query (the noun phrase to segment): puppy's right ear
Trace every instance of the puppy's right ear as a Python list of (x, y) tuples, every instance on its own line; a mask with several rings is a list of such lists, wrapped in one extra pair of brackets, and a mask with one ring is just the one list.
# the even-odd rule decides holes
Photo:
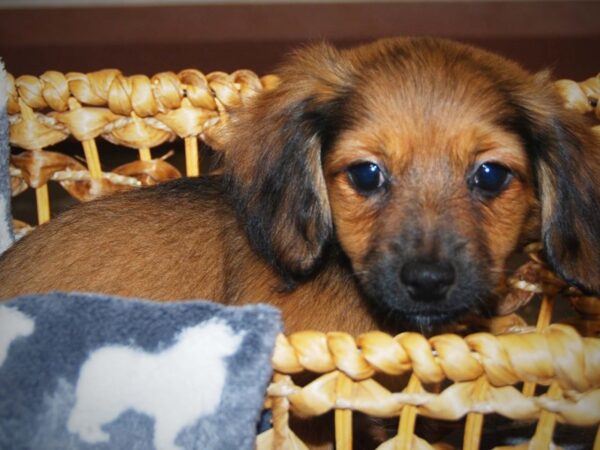
[(255, 250), (265, 257), (282, 275), (294, 277), (308, 274), (313, 270), (333, 232), (333, 226), (324, 176), (322, 170), (322, 152), (330, 146), (340, 129), (347, 125), (344, 113), (344, 104), (350, 92), (352, 81), (351, 65), (335, 48), (322, 44), (299, 51), (278, 73), (280, 84), (272, 90), (262, 92), (247, 105), (232, 114), (231, 120), (225, 131), (225, 178), (239, 217)]

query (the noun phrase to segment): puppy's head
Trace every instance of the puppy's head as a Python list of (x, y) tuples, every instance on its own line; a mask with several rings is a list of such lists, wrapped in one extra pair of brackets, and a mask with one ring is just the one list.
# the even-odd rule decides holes
[(415, 324), (444, 323), (485, 302), (505, 271), (506, 260), (524, 240), (542, 238), (551, 264), (563, 277), (585, 289), (600, 292), (600, 194), (596, 177), (600, 176), (600, 147), (580, 118), (564, 109), (546, 74), (530, 75), (513, 63), (495, 55), (453, 42), (430, 39), (392, 39), (341, 52), (323, 44), (298, 52), (280, 72), (281, 82), (276, 89), (259, 95), (253, 103), (233, 116), (226, 158), (226, 170), (237, 208), (254, 247), (284, 275), (292, 278), (305, 275), (316, 269), (328, 245), (338, 245), (348, 258), (364, 293), (387, 313)]

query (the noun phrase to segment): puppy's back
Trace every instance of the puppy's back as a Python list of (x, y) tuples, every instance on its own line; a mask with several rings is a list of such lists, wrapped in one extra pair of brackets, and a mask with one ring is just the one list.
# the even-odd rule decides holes
[(156, 299), (190, 298), (194, 297), (221, 298), (224, 232), (235, 225), (221, 191), (219, 177), (197, 179), (184, 179), (152, 187), (115, 195), (78, 206), (41, 226), (10, 249), (0, 259), (0, 298), (9, 298), (20, 294), (44, 292), (55, 290), (99, 292)]

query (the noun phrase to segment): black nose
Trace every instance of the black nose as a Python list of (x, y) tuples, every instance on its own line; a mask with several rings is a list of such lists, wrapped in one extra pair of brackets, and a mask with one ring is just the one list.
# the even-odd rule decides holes
[(401, 270), (400, 276), (409, 293), (414, 300), (421, 301), (434, 301), (443, 299), (448, 290), (454, 282), (455, 278), (455, 270), (451, 263), (440, 261), (433, 262), (416, 260), (405, 263)]

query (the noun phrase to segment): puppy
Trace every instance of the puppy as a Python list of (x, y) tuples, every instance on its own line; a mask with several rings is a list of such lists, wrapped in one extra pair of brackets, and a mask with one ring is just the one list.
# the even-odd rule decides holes
[(52, 290), (92, 291), (162, 300), (204, 298), (230, 304), (265, 302), (281, 307), (288, 332), (304, 329), (341, 330), (357, 333), (376, 328), (395, 332), (407, 325), (429, 327), (456, 320), (469, 311), (489, 308), (493, 292), (505, 272), (507, 259), (527, 240), (542, 239), (549, 262), (560, 275), (587, 291), (600, 292), (600, 212), (599, 205), (600, 147), (581, 117), (565, 110), (546, 73), (532, 75), (506, 59), (472, 47), (430, 38), (386, 39), (342, 52), (322, 43), (297, 52), (278, 72), (282, 82), (275, 89), (259, 94), (249, 105), (234, 112), (225, 133), (224, 175), (186, 179), (116, 195), (79, 206), (35, 230), (3, 255), (0, 261), (0, 298)]

